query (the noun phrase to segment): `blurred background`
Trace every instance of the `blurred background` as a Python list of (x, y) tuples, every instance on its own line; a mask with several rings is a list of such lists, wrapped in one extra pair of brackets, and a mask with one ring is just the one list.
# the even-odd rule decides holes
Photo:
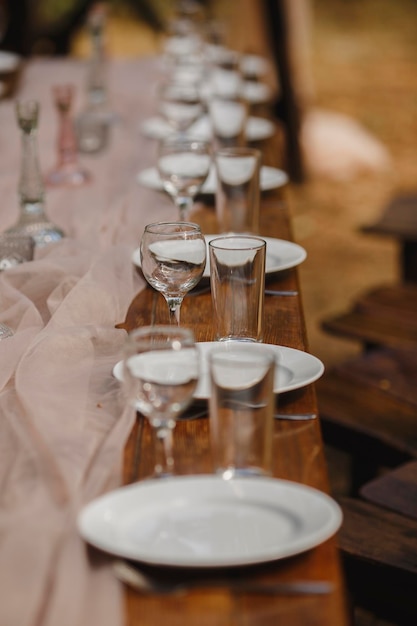
[[(300, 271), (310, 349), (328, 365), (343, 359), (360, 349), (351, 342), (329, 336), (320, 329), (321, 320), (328, 315), (345, 310), (357, 295), (370, 287), (395, 280), (398, 274), (398, 250), (395, 241), (361, 233), (360, 227), (376, 220), (389, 200), (396, 194), (415, 190), (417, 185), (417, 162), (415, 152), (415, 139), (417, 135), (417, 39), (414, 32), (417, 19), (417, 3), (412, 0), (288, 0), (294, 24), (292, 42), (294, 61), (304, 112), (301, 138), (307, 175), (303, 184), (292, 184), (287, 193), (293, 216), (294, 239), (307, 249), (308, 257)], [(18, 47), (21, 54), (70, 54), (82, 57), (90, 53), (84, 24), (90, 2), (83, 0), (12, 0), (9, 4), (9, 18), (5, 25), (1, 48), (8, 50)], [(177, 4), (172, 0), (113, 0), (108, 2), (107, 51), (109, 56), (136, 56), (154, 54), (160, 52), (163, 27)], [(252, 41), (251, 21), (256, 0), (221, 0), (207, 3), (214, 16), (226, 22), (229, 35), (237, 48), (262, 48), (263, 41)]]

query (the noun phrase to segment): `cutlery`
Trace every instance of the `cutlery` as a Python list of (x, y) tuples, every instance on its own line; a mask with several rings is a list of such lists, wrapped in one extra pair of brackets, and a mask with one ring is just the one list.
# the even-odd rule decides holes
[(124, 561), (118, 560), (113, 563), (114, 573), (119, 580), (138, 591), (145, 593), (165, 594), (184, 593), (193, 588), (210, 589), (219, 588), (226, 588), (232, 592), (251, 593), (266, 595), (273, 595), (280, 594), (285, 595), (326, 594), (331, 592), (333, 587), (329, 582), (320, 580), (316, 581), (302, 580), (272, 583), (225, 579), (226, 578), (198, 580), (198, 578), (180, 582), (163, 582), (157, 580)]
[(297, 296), (299, 291), (295, 290), (281, 290), (265, 289), (265, 292), (264, 290), (265, 295), (278, 296)]
[[(308, 420), (312, 420), (317, 418), (317, 413), (274, 413), (274, 419), (280, 420), (299, 421)], [(189, 421), (199, 419), (204, 417), (208, 417), (209, 414), (208, 409), (202, 409), (194, 413), (187, 413), (181, 416), (177, 417), (177, 421)]]

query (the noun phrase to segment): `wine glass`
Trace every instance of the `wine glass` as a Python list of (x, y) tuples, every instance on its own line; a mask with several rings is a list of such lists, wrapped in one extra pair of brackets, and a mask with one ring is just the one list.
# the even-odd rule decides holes
[(201, 98), (198, 75), (193, 76), (193, 80), (187, 79), (183, 75), (180, 79), (177, 72), (177, 79), (167, 81), (160, 84), (157, 93), (159, 112), (172, 129), (173, 133), (185, 136), (186, 131), (204, 114), (204, 106)]
[(200, 228), (197, 224), (186, 222), (160, 222), (147, 225), (142, 236), (140, 248), (141, 268), (147, 282), (164, 296), (168, 305), (171, 324), (180, 325), (180, 310), (183, 299), (186, 293), (197, 285), (203, 274), (206, 262), (206, 242)]
[(176, 417), (184, 411), (191, 402), (198, 380), (199, 357), (192, 330), (167, 326), (141, 327), (131, 332), (126, 343), (123, 364), (123, 381), (128, 401), (148, 419), (154, 434), (156, 459), (153, 477), (158, 478), (171, 475), (174, 470), (173, 445), (173, 433)]
[(158, 171), (164, 188), (172, 198), (179, 211), (180, 220), (187, 220), (193, 204), (194, 198), (201, 189), (209, 173), (212, 159), (210, 143), (200, 140), (171, 137), (161, 142), (159, 147), (157, 165)]

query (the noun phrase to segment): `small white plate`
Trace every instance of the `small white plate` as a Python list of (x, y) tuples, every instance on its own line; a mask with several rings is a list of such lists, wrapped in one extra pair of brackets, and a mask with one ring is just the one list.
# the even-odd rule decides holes
[(122, 487), (94, 500), (81, 510), (77, 522), (79, 532), (86, 541), (100, 549), (115, 555), (156, 565), (184, 567), (212, 567), (241, 566), (272, 561), (296, 555), (320, 545), (336, 533), (342, 523), (342, 513), (338, 504), (329, 495), (305, 485), (280, 479), (256, 477), (226, 480), (214, 475), (182, 476), (156, 481), (148, 480)]
[(242, 57), (241, 63), (241, 67), (242, 71), (245, 76), (253, 76), (260, 77), (268, 73), (270, 69), (270, 65), (268, 59), (259, 55), (251, 54), (247, 54)]
[[(282, 393), (294, 390), (305, 386), (320, 378), (324, 371), (324, 365), (320, 360), (309, 353), (292, 348), (270, 344), (263, 344), (273, 351), (276, 357), (278, 365), (275, 372), (274, 393)], [(199, 342), (198, 345), (201, 357), (200, 366), (200, 375), (198, 385), (193, 397), (202, 400), (210, 398), (210, 385), (207, 356), (209, 351), (214, 347), (224, 346), (227, 350), (227, 345), (233, 342)], [(123, 382), (123, 366), (121, 360), (113, 367), (113, 374), (118, 381)], [(251, 346), (259, 345), (259, 344), (247, 342), (245, 345), (251, 350)]]
[[(266, 251), (266, 274), (282, 271), (296, 266), (302, 263), (306, 258), (307, 254), (305, 249), (297, 244), (284, 240), (261, 236), (262, 239), (266, 241), (267, 246)], [(141, 268), (140, 249), (136, 248), (132, 255), (132, 261), (137, 267)], [(206, 266), (204, 272), (203, 277), (208, 278), (210, 274), (209, 256), (207, 252)], [(222, 235), (204, 235), (207, 243), (211, 240)]]
[[(288, 175), (282, 170), (268, 166), (261, 166), (260, 181), (261, 191), (269, 191), (284, 186), (288, 181)], [(163, 185), (156, 167), (152, 167), (141, 171), (137, 175), (136, 179), (138, 183), (146, 187), (159, 191), (163, 191)], [(208, 176), (202, 188), (201, 193), (206, 194), (216, 194), (217, 179), (214, 166), (212, 166)]]
[[(260, 141), (269, 138), (274, 134), (276, 128), (274, 123), (268, 119), (257, 117), (249, 117), (246, 126), (246, 139), (249, 141)], [(155, 116), (144, 121), (140, 127), (141, 132), (146, 136), (152, 139), (160, 140), (172, 135), (173, 131), (167, 122), (161, 117)], [(189, 128), (187, 134), (195, 138), (210, 141), (212, 137), (212, 133), (210, 121), (207, 116), (203, 116)]]
[[(270, 87), (264, 83), (254, 80), (251, 80), (243, 82), (243, 98), (250, 104), (258, 104), (265, 103), (271, 100), (272, 96), (272, 91)], [(206, 101), (212, 96), (213, 88), (208, 82), (207, 84), (202, 86), (201, 91), (201, 97)]]
[(13, 72), (17, 69), (21, 61), (21, 57), (17, 54), (13, 52), (5, 51), (0, 51), (0, 74), (4, 74)]

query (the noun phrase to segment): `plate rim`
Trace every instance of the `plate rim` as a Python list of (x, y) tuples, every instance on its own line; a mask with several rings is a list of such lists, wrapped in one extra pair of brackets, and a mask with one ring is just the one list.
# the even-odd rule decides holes
[[(266, 275), (290, 269), (299, 265), (305, 261), (307, 257), (307, 253), (306, 249), (297, 243), (282, 239), (271, 237), (267, 237), (260, 235), (259, 237), (267, 242), (275, 244), (284, 244), (296, 249), (299, 253), (299, 258), (293, 261), (288, 262), (278, 267), (276, 266), (266, 268)], [(131, 261), (136, 267), (141, 268), (140, 259), (140, 247), (136, 247), (133, 251), (131, 257)], [(209, 238), (221, 237), (221, 234), (205, 234), (206, 242), (208, 237)], [(204, 269), (203, 278), (209, 278), (209, 274)]]
[[(305, 381), (296, 382), (296, 381), (286, 385), (281, 388), (274, 388), (274, 393), (278, 395), (284, 393), (297, 390), (315, 382), (323, 375), (325, 368), (323, 362), (317, 357), (305, 351), (281, 345), (265, 343), (255, 343), (252, 345), (265, 345), (272, 348), (278, 352), (282, 353), (283, 352), (291, 356), (297, 355), (299, 356), (304, 355), (310, 361), (316, 365), (317, 369), (316, 373)], [(122, 360), (120, 360), (112, 367), (112, 375), (120, 382), (122, 382), (122, 378), (118, 375), (118, 371), (121, 367)], [(199, 345), (204, 345), (213, 344), (213, 348), (216, 345), (222, 345), (226, 342), (212, 341), (210, 342), (195, 342)], [(193, 397), (196, 400), (209, 400), (209, 395), (194, 394)]]
[[(261, 167), (261, 171), (273, 173), (276, 177), (276, 183), (261, 184), (261, 192), (271, 191), (275, 189), (280, 189), (289, 183), (289, 176), (285, 171), (279, 168), (263, 165)], [(161, 183), (157, 184), (146, 182), (146, 176), (157, 174), (158, 176), (157, 166), (151, 166), (141, 169), (136, 175), (136, 182), (140, 185), (152, 190), (160, 192), (165, 192)], [(215, 189), (210, 186), (207, 186), (207, 182), (210, 178), (207, 178), (201, 189), (200, 194), (205, 195), (215, 195)]]
[[(248, 141), (262, 141), (272, 136), (276, 130), (276, 124), (271, 119), (259, 116), (250, 116), (247, 120), (247, 126), (252, 125), (258, 120), (261, 120), (264, 130), (255, 136), (254, 133), (246, 132), (246, 137)], [(165, 133), (151, 132), (148, 127), (161, 122), (165, 124), (164, 118), (156, 114), (149, 117), (141, 122), (139, 125), (140, 132), (149, 139), (159, 140), (165, 137)], [(207, 139), (210, 139), (211, 135), (210, 130), (207, 135)]]
[[(154, 565), (167, 567), (208, 568), (241, 567), (280, 560), (301, 554), (320, 545), (332, 537), (339, 529), (343, 519), (342, 510), (335, 500), (327, 493), (309, 485), (276, 477), (236, 478), (226, 481), (216, 474), (198, 474), (171, 477), (162, 482), (168, 485), (168, 489), (161, 488), (162, 481), (146, 480), (120, 487), (95, 498), (82, 508), (77, 515), (77, 528), (82, 538), (92, 545), (111, 554)], [(94, 517), (100, 512), (100, 508), (109, 510), (109, 503), (114, 502), (113, 507), (118, 505), (118, 500), (131, 497), (132, 492), (138, 502), (136, 491), (148, 493), (153, 490), (161, 501), (161, 493), (172, 491), (175, 498), (175, 484), (178, 488), (191, 482), (199, 486), (199, 492), (208, 496), (207, 490), (222, 485), (221, 496), (233, 494), (232, 485), (237, 485), (241, 495), (245, 491), (245, 496), (238, 499), (243, 500), (253, 498), (250, 493), (252, 488), (259, 496), (262, 489), (268, 491), (269, 499), (263, 498), (262, 502), (271, 503), (271, 495), (288, 494), (289, 491), (298, 496), (302, 494), (307, 495), (326, 508), (327, 524), (322, 524), (301, 541), (297, 538), (292, 544), (288, 540), (277, 545), (274, 550), (268, 549), (268, 554), (261, 553), (232, 558), (222, 558), (218, 556), (204, 559), (170, 557), (166, 558), (144, 554), (138, 556), (138, 552), (124, 549), (109, 541), (94, 535)], [(171, 500), (165, 497), (163, 501), (169, 509)], [(289, 508), (287, 499), (285, 505)]]

